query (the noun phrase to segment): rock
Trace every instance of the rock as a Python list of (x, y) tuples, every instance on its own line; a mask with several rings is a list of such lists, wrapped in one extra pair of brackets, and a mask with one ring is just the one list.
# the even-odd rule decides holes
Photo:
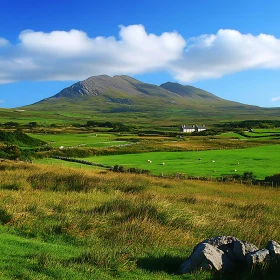
[(223, 251), (232, 261), (236, 261), (237, 259), (233, 251), (232, 252), (233, 247), (233, 243), (237, 240), (238, 240), (237, 238), (230, 236), (218, 236), (216, 237), (202, 241), (203, 243), (207, 243)]
[(249, 253), (251, 253), (255, 251), (259, 250), (256, 246), (246, 241), (243, 241), (236, 239), (233, 244), (233, 252), (234, 252), (236, 256), (239, 261), (243, 261), (245, 260), (245, 256)]
[(204, 243), (208, 243), (215, 247), (219, 248), (224, 245), (230, 244), (237, 240), (237, 238), (236, 237), (228, 236), (218, 236), (213, 238), (212, 238), (204, 240), (204, 241), (201, 242)]
[(276, 242), (272, 240), (271, 240), (267, 243), (266, 248), (267, 250), (268, 248), (270, 256), (273, 258), (277, 256), (278, 254), (280, 258), (280, 244), (279, 244)]
[(197, 270), (230, 272), (234, 269), (244, 268), (246, 264), (250, 267), (263, 262), (269, 262), (275, 258), (276, 256), (280, 258), (280, 244), (274, 241), (269, 241), (265, 249), (260, 250), (254, 245), (246, 241), (237, 239), (236, 237), (228, 236), (217, 236), (217, 237), (206, 239), (196, 245), (192, 253), (181, 266), (181, 273), (189, 273)]
[(202, 242), (197, 245), (194, 250), (190, 257), (181, 265), (181, 273), (189, 273), (200, 269), (208, 271), (212, 270), (217, 271), (221, 270), (226, 271), (230, 270), (233, 266), (231, 259), (221, 250), (215, 247), (208, 243), (204, 243)]
[(251, 253), (248, 253), (246, 256), (246, 261), (249, 267), (250, 267), (259, 263), (260, 263), (271, 260), (270, 259), (269, 252), (270, 251), (266, 249), (262, 249)]

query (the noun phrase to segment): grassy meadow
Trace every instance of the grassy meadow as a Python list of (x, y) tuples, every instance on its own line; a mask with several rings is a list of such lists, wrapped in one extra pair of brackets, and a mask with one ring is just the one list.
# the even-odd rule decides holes
[[(264, 247), (269, 239), (280, 241), (279, 215), (280, 211), (280, 189), (227, 182), (189, 180), (177, 177), (154, 176), (180, 173), (198, 177), (213, 177), (251, 172), (259, 179), (279, 172), (280, 148), (278, 136), (279, 129), (257, 129), (252, 132), (244, 131), (231, 131), (216, 135), (205, 136), (176, 134), (173, 127), (168, 131), (153, 128), (147, 131), (116, 133), (108, 130), (98, 131), (93, 127), (39, 127), (18, 129), (9, 128), (1, 134), (0, 147), (4, 156), (11, 150), (15, 153), (14, 160), (0, 160), (0, 279), (125, 279), (185, 280), (190, 279), (280, 279), (279, 268), (265, 265), (250, 271), (235, 272), (227, 275), (204, 272), (182, 275), (178, 274), (180, 266), (189, 255), (196, 244), (204, 239), (219, 235), (230, 235), (251, 242), (260, 247)], [(55, 156), (67, 156), (112, 166), (117, 165), (150, 170), (152, 175), (113, 172), (103, 168), (51, 158)], [(28, 163), (17, 159), (24, 151), (29, 151)]]
[(117, 173), (101, 170), (79, 170), (74, 168), (39, 165), (8, 161), (2, 161), (0, 165), (1, 174), (0, 181), (0, 241), (0, 279), (219, 279), (279, 279), (278, 269), (266, 267), (261, 271), (245, 271), (240, 274), (222, 275), (200, 272), (189, 275), (179, 275), (178, 271), (181, 264), (191, 252), (195, 244), (206, 238), (218, 235), (232, 235), (251, 242), (263, 248), (269, 239), (280, 240), (279, 214), (280, 215), (279, 189), (233, 184), (160, 178), (143, 175)]
[[(253, 172), (258, 179), (263, 179), (267, 176), (275, 174), (280, 172), (279, 166), (280, 156), (280, 145), (268, 145), (242, 149), (217, 150), (201, 151), (173, 152), (153, 152), (137, 154), (121, 155), (96, 156), (87, 158), (88, 161), (114, 166), (115, 165), (120, 165), (130, 167), (136, 167), (149, 170), (155, 175), (166, 174), (173, 174), (178, 172), (183, 173), (189, 176), (195, 176), (206, 177), (238, 174), (242, 174), (245, 172)], [(149, 159), (153, 163), (148, 163)]]
[(129, 144), (129, 142), (127, 141), (115, 140), (116, 136), (114, 134), (98, 133), (73, 133), (51, 134), (41, 134), (35, 133), (37, 134), (28, 134), (35, 138), (46, 142), (50, 145), (55, 148), (62, 146), (67, 148), (68, 147), (102, 147), (115, 146)]

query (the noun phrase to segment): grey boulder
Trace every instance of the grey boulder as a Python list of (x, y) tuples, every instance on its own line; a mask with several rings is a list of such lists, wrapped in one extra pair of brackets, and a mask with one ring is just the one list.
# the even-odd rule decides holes
[(268, 248), (270, 256), (273, 258), (277, 256), (280, 257), (280, 245), (276, 242), (272, 240), (271, 240), (267, 243), (266, 248), (267, 250)]
[(246, 261), (249, 267), (253, 266), (257, 264), (265, 262), (270, 260), (269, 250), (265, 249), (263, 249), (247, 254), (246, 257)]
[(224, 270), (228, 270), (233, 266), (232, 262), (228, 256), (221, 250), (215, 247), (208, 243), (199, 243), (196, 247), (194, 251), (191, 255), (181, 266), (181, 273), (188, 273), (192, 272), (196, 270), (217, 271)]

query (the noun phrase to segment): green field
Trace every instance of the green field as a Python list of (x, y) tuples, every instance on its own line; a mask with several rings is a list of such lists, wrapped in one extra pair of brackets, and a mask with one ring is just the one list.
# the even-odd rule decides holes
[[(0, 280), (21, 279), (27, 280), (82, 279), (103, 280), (119, 279), (168, 280), (245, 279), (249, 280), (280, 279), (279, 263), (271, 267), (266, 266), (251, 270), (219, 275), (201, 271), (187, 275), (178, 274), (180, 266), (198, 242), (217, 235), (232, 235), (263, 248), (268, 240), (280, 241), (279, 214), (279, 187), (263, 187), (234, 181), (217, 182), (213, 178), (225, 175), (241, 175), (245, 172), (253, 172), (259, 180), (279, 172), (280, 146), (273, 135), (278, 133), (277, 129), (260, 129), (243, 136), (236, 132), (228, 132), (220, 135), (198, 136), (177, 134), (93, 132), (95, 128), (70, 127), (24, 128), (28, 135), (48, 143), (41, 143), (18, 132), (14, 142), (21, 150), (30, 149), (31, 158), (29, 162), (2, 160), (0, 164), (0, 253)], [(160, 177), (141, 174), (112, 172), (103, 168), (52, 158), (52, 156), (64, 156), (72, 158), (90, 154), (97, 155), (81, 159), (112, 166), (119, 165), (149, 170)], [(178, 173), (201, 178), (208, 177), (214, 180), (188, 180), (183, 176), (169, 176)], [(3, 150), (8, 141), (2, 141)], [(6, 136), (14, 133), (11, 128)]]
[[(187, 175), (204, 177), (219, 176), (230, 174), (242, 174), (247, 171), (254, 172), (258, 179), (263, 179), (267, 176), (275, 174), (280, 172), (279, 162), (280, 160), (280, 145), (270, 145), (264, 146), (243, 149), (225, 150), (219, 150), (187, 152), (155, 152), (139, 154), (120, 155), (108, 156), (95, 156), (86, 159), (89, 161), (110, 165), (121, 165), (129, 167), (135, 167), (149, 170), (156, 175), (176, 173), (179, 172)], [(152, 161), (152, 163), (147, 163), (148, 159)], [(164, 161), (165, 165), (161, 165)]]
[(66, 147), (64, 148), (71, 147), (101, 147), (116, 146), (128, 144), (130, 143), (126, 141), (115, 141), (116, 136), (114, 134), (84, 133), (75, 134), (73, 133), (65, 134), (28, 134), (31, 136), (46, 142), (53, 147), (57, 148), (61, 146)]

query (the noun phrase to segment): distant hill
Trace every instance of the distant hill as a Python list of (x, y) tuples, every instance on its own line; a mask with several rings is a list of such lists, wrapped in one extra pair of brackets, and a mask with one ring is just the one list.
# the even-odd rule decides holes
[(198, 88), (193, 87), (170, 82), (165, 83), (159, 86), (145, 83), (125, 75), (112, 77), (105, 75), (94, 76), (64, 89), (52, 97), (22, 108), (26, 110), (26, 114), (36, 112), (47, 116), (47, 118), (63, 119), (69, 121), (81, 121), (90, 119), (101, 120), (110, 120), (138, 124), (167, 124), (182, 123), (186, 124), (194, 122), (207, 123), (221, 121), (268, 118), (271, 119), (280, 118), (280, 113), (279, 109), (267, 109), (243, 104), (223, 99), (213, 94)]

